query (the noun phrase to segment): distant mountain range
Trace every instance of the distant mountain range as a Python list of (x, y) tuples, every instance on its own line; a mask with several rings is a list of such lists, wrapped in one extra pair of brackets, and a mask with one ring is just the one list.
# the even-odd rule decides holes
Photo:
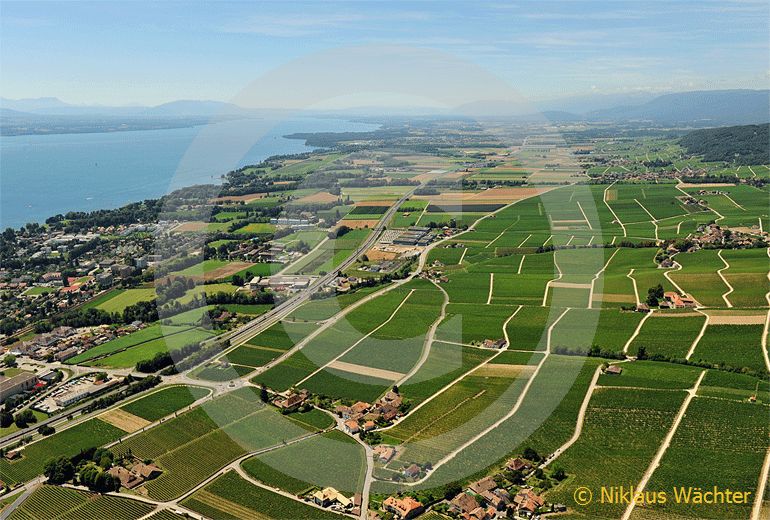
[(3, 110), (3, 115), (8, 110), (26, 115), (71, 116), (96, 115), (103, 116), (162, 116), (173, 117), (210, 116), (244, 114), (250, 111), (232, 104), (218, 101), (204, 100), (181, 100), (150, 107), (146, 106), (106, 106), (96, 105), (90, 106), (68, 104), (54, 97), (43, 98), (23, 99), (14, 100), (0, 97), (0, 106)]
[(590, 112), (585, 116), (590, 120), (630, 121), (637, 120), (646, 120), (666, 124), (691, 123), (714, 124), (743, 124), (767, 122), (770, 118), (770, 90), (722, 90), (718, 91), (696, 91), (662, 95), (637, 106), (623, 106)]
[[(449, 111), (418, 107), (390, 108), (362, 107), (332, 111), (312, 112), (307, 115), (334, 115), (338, 117), (350, 117), (386, 115), (408, 115), (445, 116), (453, 114), (483, 117), (500, 117), (503, 113), (517, 120), (548, 120), (558, 122), (607, 122), (611, 123), (642, 122), (666, 126), (693, 126), (697, 127), (765, 123), (770, 119), (770, 90), (713, 90), (674, 93), (657, 96), (644, 92), (626, 94), (577, 96), (536, 103), (523, 103), (513, 104), (488, 101), (473, 102)], [(223, 118), (279, 116), (289, 111), (277, 109), (246, 109), (230, 103), (207, 100), (179, 100), (155, 106), (95, 106), (72, 105), (53, 97), (15, 100), (0, 97), (0, 117), (4, 134), (13, 133), (38, 133), (34, 129), (52, 121), (64, 129), (68, 120), (76, 120), (82, 129), (89, 118), (99, 119), (102, 125), (108, 119), (132, 118), (135, 122), (144, 118), (172, 121), (176, 118)]]

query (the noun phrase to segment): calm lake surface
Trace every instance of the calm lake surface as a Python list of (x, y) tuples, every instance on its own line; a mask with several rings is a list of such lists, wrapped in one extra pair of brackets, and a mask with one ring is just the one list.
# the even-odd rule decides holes
[(281, 136), (295, 132), (364, 131), (376, 129), (375, 125), (333, 119), (297, 118), (283, 121), (256, 120), (239, 120), (188, 128), (107, 133), (12, 136), (0, 137), (0, 229), (20, 226), (28, 222), (42, 222), (50, 216), (75, 210), (85, 211), (118, 207), (127, 203), (160, 196), (180, 187), (206, 183), (219, 183), (221, 175), (240, 166), (256, 163), (272, 155), (300, 153), (311, 150), (302, 140), (287, 139)]

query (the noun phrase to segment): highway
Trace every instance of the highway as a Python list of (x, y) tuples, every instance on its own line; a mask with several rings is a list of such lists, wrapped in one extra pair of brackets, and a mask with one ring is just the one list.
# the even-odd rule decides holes
[(220, 341), (228, 339), (232, 347), (242, 344), (289, 314), (310, 299), (311, 295), (317, 292), (329, 284), (336, 276), (337, 272), (344, 271), (354, 264), (357, 259), (378, 241), (381, 233), (397, 210), (413, 193), (417, 186), (405, 194), (389, 208), (367, 238), (350, 256), (331, 272), (327, 273), (316, 280), (306, 289), (294, 295), (266, 313), (261, 315), (233, 331), (213, 338), (209, 341)]

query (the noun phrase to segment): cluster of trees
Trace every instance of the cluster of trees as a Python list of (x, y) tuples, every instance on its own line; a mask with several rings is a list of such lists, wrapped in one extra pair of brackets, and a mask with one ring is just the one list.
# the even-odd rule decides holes
[(37, 418), (31, 410), (27, 409), (19, 412), (14, 415), (7, 410), (0, 411), (0, 428), (6, 428), (14, 424), (20, 429), (26, 428), (31, 423), (37, 423)]
[(127, 323), (135, 321), (152, 322), (159, 320), (155, 300), (138, 302), (123, 309), (123, 314), (109, 313), (99, 308), (82, 308), (71, 310), (61, 314), (51, 316), (49, 319), (35, 323), (35, 332), (40, 333), (48, 332), (59, 326), (81, 327)]
[(749, 125), (696, 130), (682, 137), (679, 142), (689, 153), (702, 156), (704, 161), (711, 162), (723, 162), (740, 165), (758, 165), (770, 163), (770, 148), (768, 144), (770, 140), (770, 123), (760, 125)]
[(664, 160), (660, 158), (656, 158), (656, 159), (648, 161), (643, 161), (643, 165), (649, 168), (663, 168), (669, 166), (673, 164), (670, 160)]
[(74, 457), (60, 456), (50, 459), (45, 463), (43, 473), (48, 479), (49, 484), (61, 484), (71, 481), (87, 487), (93, 491), (103, 493), (120, 490), (120, 480), (107, 473), (113, 463), (114, 457), (113, 453), (107, 449), (93, 447), (82, 451)]
[(335, 239), (343, 236), (353, 230), (351, 228), (345, 225), (341, 225), (335, 229), (328, 232), (328, 237), (331, 239)]
[(45, 223), (54, 229), (63, 229), (68, 232), (76, 232), (99, 226), (125, 225), (135, 223), (156, 221), (161, 209), (163, 199), (149, 199), (141, 202), (132, 203), (116, 209), (105, 209), (88, 212), (75, 211), (57, 215), (47, 218)]
[(648, 288), (648, 293), (646, 301), (647, 305), (651, 307), (657, 307), (664, 296), (664, 290), (663, 285), (659, 284), (655, 287)]

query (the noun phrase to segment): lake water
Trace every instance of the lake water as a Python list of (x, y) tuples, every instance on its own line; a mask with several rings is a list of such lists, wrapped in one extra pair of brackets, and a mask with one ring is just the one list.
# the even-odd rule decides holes
[(364, 131), (376, 129), (375, 125), (333, 119), (298, 118), (282, 121), (258, 120), (238, 120), (189, 128), (103, 133), (14, 136), (0, 137), (0, 229), (11, 227), (17, 228), (28, 222), (42, 222), (50, 216), (75, 210), (90, 210), (118, 207), (127, 203), (157, 197), (179, 187), (205, 183), (219, 183), (222, 174), (244, 165), (257, 163), (272, 155), (299, 153), (313, 149), (300, 140), (288, 139), (281, 136), (295, 132), (350, 131)]

